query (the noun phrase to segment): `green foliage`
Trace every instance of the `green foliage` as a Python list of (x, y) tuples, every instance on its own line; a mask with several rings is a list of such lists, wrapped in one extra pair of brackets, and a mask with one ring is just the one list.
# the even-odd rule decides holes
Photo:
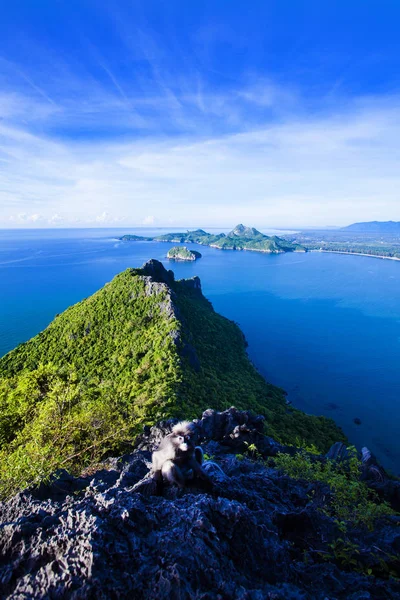
[[(263, 460), (263, 456), (262, 455), (257, 448), (257, 447), (254, 443), (250, 444), (248, 442), (244, 442), (246, 446), (246, 451), (245, 449), (246, 455), (247, 457), (253, 460)], [(243, 455), (235, 455), (237, 459), (240, 456), (239, 460), (243, 459)]]
[(358, 559), (360, 552), (358, 544), (349, 540), (340, 537), (334, 540), (329, 546), (331, 552), (327, 558), (332, 558), (342, 567), (354, 570), (362, 569), (362, 565)]
[(328, 460), (318, 460), (309, 455), (304, 451), (300, 451), (294, 456), (281, 453), (275, 458), (276, 466), (293, 478), (325, 483), (331, 488), (332, 495), (324, 509), (327, 514), (335, 519), (340, 530), (346, 531), (349, 526), (364, 526), (372, 530), (376, 519), (386, 515), (395, 514), (385, 502), (380, 502), (378, 496), (360, 480), (361, 465), (354, 448), (350, 447), (351, 456), (347, 461), (339, 462)]
[(240, 409), (251, 409), (266, 416), (266, 433), (286, 443), (299, 437), (323, 450), (344, 436), (332, 421), (319, 417), (312, 417), (286, 407), (282, 390), (265, 382), (247, 358), (243, 335), (237, 325), (214, 312), (211, 305), (189, 280), (174, 282), (171, 290), (166, 284), (150, 281), (143, 271), (128, 269), (92, 296), (70, 308), (56, 318), (43, 332), (0, 359), (0, 495), (6, 496), (46, 477), (60, 466), (76, 473), (108, 455), (125, 452), (142, 426), (173, 416), (184, 418), (198, 417), (205, 408), (226, 409), (233, 405)]
[(204, 461), (214, 461), (214, 455), (210, 455), (206, 453), (204, 453), (203, 457)]
[[(358, 542), (360, 531), (367, 529), (373, 531), (377, 519), (395, 514), (386, 502), (382, 502), (374, 491), (368, 488), (360, 479), (361, 464), (357, 457), (354, 447), (350, 447), (350, 457), (347, 461), (339, 462), (318, 459), (302, 450), (292, 456), (281, 453), (274, 459), (276, 466), (295, 479), (304, 479), (311, 482), (320, 482), (330, 486), (331, 494), (326, 497), (326, 504), (319, 509), (332, 519), (340, 533), (327, 546), (326, 550), (320, 550), (315, 553), (324, 560), (336, 562), (341, 568), (379, 577), (398, 577), (398, 556), (387, 554), (374, 545), (374, 552), (362, 550)], [(305, 559), (308, 560), (309, 551), (305, 551)], [(310, 495), (310, 501), (313, 501), (313, 490)]]
[(294, 443), (288, 445), (293, 447), (300, 448), (308, 454), (315, 455), (319, 455), (320, 451), (316, 445), (312, 443), (311, 444), (305, 439), (299, 438), (301, 437), (297, 437), (294, 439)]
[(358, 543), (351, 540), (346, 536), (337, 538), (328, 545), (330, 551), (320, 551), (317, 553), (324, 561), (334, 561), (343, 569), (358, 572), (368, 576), (374, 576), (386, 579), (390, 578), (399, 579), (399, 558), (397, 554), (388, 553), (375, 546), (375, 550), (368, 553), (368, 560), (366, 561), (365, 554)]
[(0, 470), (1, 492), (7, 494), (26, 485), (30, 481), (36, 481), (61, 465), (76, 471), (109, 453), (123, 451), (143, 423), (152, 423), (169, 414), (169, 406), (176, 403), (178, 387), (183, 375), (178, 352), (173, 336), (182, 327), (174, 316), (166, 313), (168, 306), (168, 291), (165, 285), (158, 290), (150, 290), (147, 283), (131, 269), (116, 277), (113, 281), (91, 297), (70, 308), (54, 320), (47, 329), (0, 360)]

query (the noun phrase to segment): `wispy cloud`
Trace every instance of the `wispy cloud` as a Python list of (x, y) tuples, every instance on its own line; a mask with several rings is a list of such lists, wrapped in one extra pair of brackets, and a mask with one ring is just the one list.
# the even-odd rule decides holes
[(299, 226), (308, 225), (344, 224), (361, 217), (371, 219), (400, 218), (400, 207), (397, 196), (400, 180), (397, 152), (400, 135), (400, 110), (397, 96), (378, 105), (373, 99), (358, 100), (342, 112), (305, 118), (289, 114), (286, 119), (258, 126), (239, 133), (209, 136), (188, 134), (163, 138), (152, 136), (142, 139), (88, 141), (80, 142), (29, 133), (23, 126), (0, 126), (0, 172), (1, 224), (39, 225), (50, 224), (149, 224), (156, 218), (160, 224), (173, 219), (177, 225), (229, 225), (238, 220), (262, 225)]
[[(120, 49), (115, 58), (105, 47), (100, 50), (84, 34), (78, 39), (90, 60), (81, 65), (75, 57), (50, 56), (46, 52), (33, 56), (31, 63), (46, 66), (33, 72), (14, 61), (0, 58), (0, 226), (47, 226), (172, 223), (178, 225), (233, 225), (238, 220), (261, 226), (338, 225), (361, 219), (400, 219), (399, 186), (400, 103), (396, 94), (376, 97), (338, 97), (340, 86), (315, 99), (297, 84), (281, 83), (256, 70), (229, 80), (222, 74), (215, 85), (207, 75), (208, 54), (218, 41), (213, 27), (199, 31), (192, 55), (182, 51), (173, 35), (170, 39), (171, 48), (164, 47), (144, 27), (132, 27), (132, 22), (115, 12), (113, 16)], [(171, 49), (179, 59), (172, 63), (166, 59)], [(232, 31), (227, 27), (223, 38), (231, 41)], [(32, 43), (32, 53), (41, 51)]]
[(149, 215), (145, 217), (142, 222), (142, 225), (152, 225), (154, 224), (156, 220), (154, 216), (153, 215)]

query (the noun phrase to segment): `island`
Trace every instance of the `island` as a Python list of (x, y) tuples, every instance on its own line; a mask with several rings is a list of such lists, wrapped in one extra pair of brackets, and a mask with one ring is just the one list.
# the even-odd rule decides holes
[(194, 261), (202, 257), (201, 253), (193, 250), (189, 250), (186, 246), (174, 246), (169, 250), (167, 254), (167, 258), (171, 260), (184, 261)]
[(201, 229), (179, 233), (170, 233), (151, 238), (134, 235), (125, 235), (119, 238), (120, 241), (150, 241), (165, 242), (182, 244), (183, 243), (194, 243), (224, 250), (246, 250), (274, 254), (289, 252), (307, 252), (306, 248), (300, 244), (282, 238), (277, 236), (267, 236), (256, 229), (239, 224), (232, 231), (228, 233), (211, 234)]

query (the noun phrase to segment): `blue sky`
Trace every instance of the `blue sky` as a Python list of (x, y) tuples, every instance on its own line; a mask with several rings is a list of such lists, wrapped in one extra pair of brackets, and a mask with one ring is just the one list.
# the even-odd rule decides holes
[(400, 4), (396, 1), (232, 0), (114, 0), (16, 0), (3, 6), (0, 27), (0, 227), (99, 226), (230, 226), (240, 222), (261, 227), (290, 227), (340, 225), (361, 220), (400, 220)]

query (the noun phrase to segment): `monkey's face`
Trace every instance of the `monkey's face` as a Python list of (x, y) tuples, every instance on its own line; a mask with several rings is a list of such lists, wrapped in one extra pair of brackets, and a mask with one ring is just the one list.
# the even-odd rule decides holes
[(179, 450), (181, 452), (185, 453), (189, 452), (189, 453), (194, 451), (194, 443), (193, 436), (192, 432), (183, 431), (179, 432), (180, 431), (174, 433), (174, 440), (175, 444)]

